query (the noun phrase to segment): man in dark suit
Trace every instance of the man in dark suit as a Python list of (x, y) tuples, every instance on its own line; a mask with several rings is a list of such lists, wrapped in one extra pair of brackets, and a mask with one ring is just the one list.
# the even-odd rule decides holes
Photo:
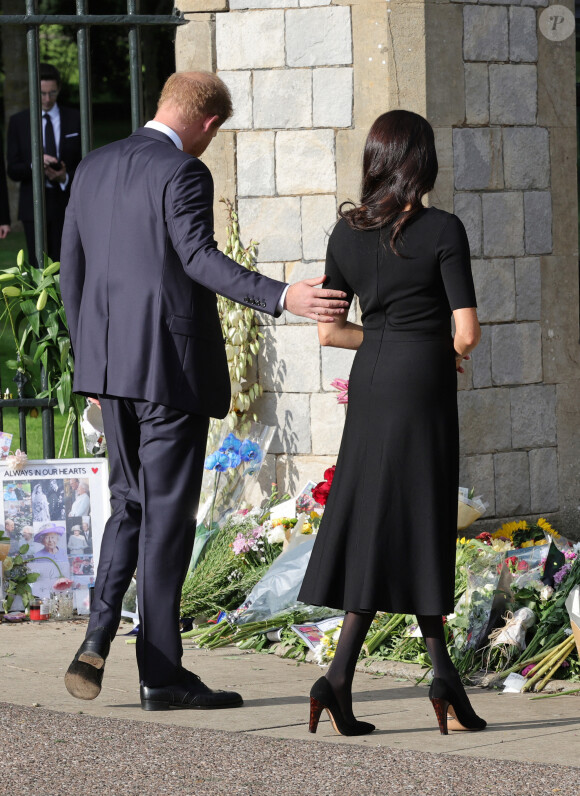
[(1, 140), (0, 142), (0, 239), (6, 238), (10, 231), (10, 219), (9, 200), (7, 188), (6, 176), (3, 150)]
[(65, 221), (61, 261), (61, 286), (75, 357), (75, 391), (100, 399), (109, 454), (112, 513), (104, 532), (87, 636), (64, 677), (68, 691), (78, 698), (93, 699), (100, 691), (104, 663), (119, 623), (122, 598), (137, 567), (140, 630), (136, 644), (143, 709), (232, 707), (243, 703), (240, 694), (211, 690), (181, 665), (182, 649), (178, 624), (181, 589), (192, 552), (209, 417), (225, 417), (230, 405), (230, 384), (215, 292), (276, 317), (284, 308), (298, 315), (329, 322), (345, 311), (344, 293), (317, 288), (325, 277), (287, 285), (241, 267), (218, 250), (213, 235), (213, 178), (199, 158), (233, 109), (227, 88), (214, 74), (190, 72), (171, 75), (163, 90), (155, 119), (129, 137), (88, 154), (78, 168)]
[[(81, 159), (80, 116), (77, 110), (58, 105), (57, 101), (61, 86), (60, 74), (56, 68), (48, 64), (41, 64), (40, 73), (45, 180), (45, 193), (47, 236), (47, 254), (53, 260), (60, 260), (60, 245), (65, 212), (75, 171)], [(31, 135), (30, 110), (26, 109), (12, 116), (9, 121), (7, 141), (7, 170), (10, 178), (20, 183), (18, 217), (23, 223), (26, 238), (29, 262), (35, 262)]]

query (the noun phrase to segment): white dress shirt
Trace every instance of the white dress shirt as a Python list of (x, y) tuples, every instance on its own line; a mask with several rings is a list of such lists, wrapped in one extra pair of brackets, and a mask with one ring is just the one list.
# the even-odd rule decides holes
[[(163, 133), (169, 137), (179, 149), (183, 151), (183, 144), (178, 134), (170, 127), (160, 122), (153, 120), (146, 122), (145, 126), (156, 130)], [(290, 285), (286, 285), (278, 301), (277, 310), (281, 313), (285, 308), (285, 303), (286, 295)]]

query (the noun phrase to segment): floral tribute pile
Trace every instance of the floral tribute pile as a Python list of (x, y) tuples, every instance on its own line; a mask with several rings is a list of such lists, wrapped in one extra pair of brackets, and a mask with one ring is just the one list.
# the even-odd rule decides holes
[[(580, 543), (573, 544), (561, 537), (544, 517), (534, 522), (508, 522), (492, 533), (482, 533), (474, 538), (458, 538), (457, 547), (454, 613), (444, 618), (448, 649), (464, 681), (479, 682), (483, 673), (496, 673), (499, 679), (516, 672), (526, 678), (520, 689), (540, 691), (552, 677), (580, 681), (580, 663), (566, 602), (573, 589), (580, 586)], [(234, 643), (242, 648), (273, 652), (304, 661), (310, 647), (291, 627), (339, 613), (298, 603), (295, 598), (303, 570), (296, 575), (296, 562), (305, 569), (309, 553), (300, 557), (299, 550), (308, 551), (308, 541), (317, 530), (335, 470), (329, 467), (322, 481), (298, 499), (299, 518), (271, 518), (271, 511), (279, 499), (275, 491), (263, 508), (234, 513), (222, 528), (201, 563), (187, 579), (182, 598), (182, 616), (194, 618), (197, 626), (182, 635), (209, 649)], [(379, 613), (371, 626), (360, 657), (410, 662), (430, 667), (429, 656), (413, 615)], [(255, 589), (271, 582), (278, 588), (282, 580), (289, 596), (283, 610), (246, 619), (245, 612)], [(326, 666), (332, 659), (340, 633), (340, 623), (323, 634), (314, 654), (315, 662)], [(278, 593), (276, 605), (285, 596)]]

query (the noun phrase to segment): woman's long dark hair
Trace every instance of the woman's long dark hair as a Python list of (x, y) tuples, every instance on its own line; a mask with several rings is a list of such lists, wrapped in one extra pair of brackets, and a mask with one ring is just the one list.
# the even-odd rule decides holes
[[(426, 119), (414, 112), (398, 109), (384, 113), (375, 120), (369, 132), (364, 149), (361, 200), (359, 206), (349, 201), (341, 204), (339, 214), (353, 229), (368, 230), (380, 228), (399, 216), (391, 228), (390, 245), (393, 252), (400, 256), (394, 244), (405, 226), (422, 208), (421, 197), (433, 188), (438, 172), (438, 164), (432, 127)], [(410, 210), (402, 211), (407, 204), (411, 204)]]

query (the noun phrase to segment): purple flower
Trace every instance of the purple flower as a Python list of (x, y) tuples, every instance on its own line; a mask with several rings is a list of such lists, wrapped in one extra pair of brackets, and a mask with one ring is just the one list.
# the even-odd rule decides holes
[(235, 538), (232, 544), (232, 548), (235, 555), (239, 555), (249, 551), (250, 547), (248, 541), (242, 533), (239, 533)]
[(241, 444), (239, 451), (241, 457), (243, 461), (247, 461), (260, 462), (262, 459), (262, 452), (258, 443), (254, 442), (249, 439), (245, 439)]
[(565, 564), (554, 574), (554, 582), (556, 585), (560, 585), (570, 571), (571, 568), (571, 564)]

